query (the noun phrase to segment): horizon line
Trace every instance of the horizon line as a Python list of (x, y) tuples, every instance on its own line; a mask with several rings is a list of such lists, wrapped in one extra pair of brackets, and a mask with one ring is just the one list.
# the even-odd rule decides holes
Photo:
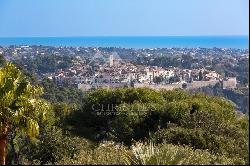
[(135, 36), (131, 35), (126, 35), (128, 36), (122, 35), (104, 35), (96, 36), (98, 35), (88, 36), (89, 35), (83, 36), (8, 36), (10, 37), (4, 36), (0, 36), (0, 38), (65, 38), (78, 37), (76, 38), (81, 37), (241, 37), (239, 36), (244, 37), (249, 37), (249, 34), (244, 34), (246, 35), (240, 34), (242, 35), (161, 35), (163, 36), (157, 35), (133, 35)]

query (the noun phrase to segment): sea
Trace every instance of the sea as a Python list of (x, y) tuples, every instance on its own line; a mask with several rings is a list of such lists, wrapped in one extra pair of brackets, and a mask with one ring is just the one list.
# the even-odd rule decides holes
[(245, 49), (249, 49), (249, 36), (125, 36), (112, 36), (106, 37), (101, 37), (0, 37), (0, 46), (4, 46), (4, 47), (12, 45), (33, 45), (56, 46), (62, 46), (85, 47), (109, 47), (132, 48), (199, 48), (226, 48)]

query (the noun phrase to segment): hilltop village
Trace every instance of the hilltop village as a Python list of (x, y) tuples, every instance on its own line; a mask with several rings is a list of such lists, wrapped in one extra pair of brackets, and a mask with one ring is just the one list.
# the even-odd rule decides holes
[(130, 62), (125, 61), (121, 59), (115, 59), (111, 54), (104, 63), (97, 61), (93, 60), (92, 62), (96, 62), (93, 66), (87, 63), (78, 57), (80, 61), (76, 61), (72, 67), (58, 70), (54, 73), (49, 74), (48, 78), (55, 80), (56, 83), (61, 84), (65, 84), (76, 87), (85, 91), (92, 88), (103, 87), (111, 88), (120, 87), (140, 87), (163, 88), (167, 89), (182, 88), (194, 88), (206, 86), (211, 85), (215, 85), (219, 81), (223, 81), (224, 88), (236, 88), (237, 81), (235, 77), (223, 79), (221, 75), (220, 75), (214, 71), (210, 71), (205, 69), (182, 69), (174, 67), (168, 68), (154, 66), (136, 65)]
[[(15, 61), (20, 64), (25, 68), (31, 69), (36, 67), (35, 72), (42, 76), (50, 79), (62, 86), (68, 86), (77, 88), (86, 91), (99, 87), (115, 88), (116, 87), (141, 87), (162, 88), (170, 90), (176, 88), (187, 89), (198, 88), (208, 86), (212, 86), (219, 82), (223, 83), (223, 89), (233, 89), (239, 86), (243, 86), (241, 82), (237, 81), (237, 75), (220, 72), (216, 67), (228, 63), (232, 66), (235, 67), (239, 61), (248, 60), (248, 50), (232, 49), (223, 49), (217, 48), (207, 49), (203, 48), (187, 49), (176, 48), (168, 49), (132, 49), (110, 48), (95, 48), (73, 47), (58, 47), (36, 46), (11, 46), (9, 47), (0, 47), (0, 54), (4, 55), (8, 60)], [(41, 59), (35, 67), (33, 63)], [(214, 68), (210, 67), (215, 63), (217, 63)], [(42, 68), (38, 68), (41, 62)], [(243, 85), (248, 86), (248, 83)]]

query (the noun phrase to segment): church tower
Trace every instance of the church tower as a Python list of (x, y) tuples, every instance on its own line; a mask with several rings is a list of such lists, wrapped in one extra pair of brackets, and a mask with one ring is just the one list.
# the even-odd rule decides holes
[(113, 55), (111, 54), (109, 58), (109, 63), (110, 67), (112, 67), (114, 62)]

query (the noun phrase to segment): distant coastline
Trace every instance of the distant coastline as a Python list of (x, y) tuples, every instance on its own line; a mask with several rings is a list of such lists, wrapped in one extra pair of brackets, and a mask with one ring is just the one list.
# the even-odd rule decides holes
[(130, 36), (124, 37), (126, 36), (109, 36), (111, 37), (105, 36), (96, 37), (91, 37), (0, 37), (0, 46), (21, 45), (34, 45), (57, 46), (90, 47), (110, 47), (133, 48), (171, 48), (175, 47), (182, 48), (195, 48), (199, 47), (204, 48), (211, 48), (215, 47), (220, 48), (228, 48), (245, 49), (249, 49), (249, 36)]

